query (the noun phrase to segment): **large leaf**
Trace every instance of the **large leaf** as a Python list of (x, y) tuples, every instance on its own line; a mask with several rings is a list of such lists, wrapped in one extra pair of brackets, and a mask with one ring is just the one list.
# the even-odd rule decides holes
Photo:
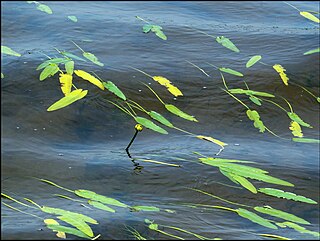
[(50, 7), (44, 4), (38, 4), (37, 7), (37, 9), (44, 12), (48, 14), (52, 14), (53, 13)]
[(292, 138), (292, 140), (296, 142), (307, 143), (314, 143), (319, 144), (320, 142), (320, 140), (316, 139), (304, 138)]
[(173, 124), (160, 114), (158, 112), (154, 111), (150, 111), (149, 113), (148, 111), (149, 116), (154, 119), (161, 123), (162, 124), (167, 126), (171, 128), (175, 127), (173, 125)]
[(39, 78), (40, 80), (41, 81), (47, 78), (52, 76), (58, 72), (59, 70), (59, 68), (57, 64), (51, 63), (46, 67), (45, 67), (43, 71), (41, 73)]
[(288, 82), (289, 78), (287, 76), (285, 72), (287, 70), (284, 68), (279, 64), (275, 64), (274, 66), (273, 64), (273, 67), (279, 74), (284, 84), (288, 86)]
[(77, 89), (77, 90), (72, 91), (71, 93), (64, 97), (59, 100), (50, 106), (47, 110), (48, 111), (52, 111), (60, 109), (69, 105), (80, 99), (81, 99), (87, 95), (88, 91), (88, 90)]
[(104, 90), (104, 85), (101, 83), (102, 82), (90, 74), (82, 70), (75, 70), (74, 73), (78, 76), (86, 80), (100, 88), (102, 90)]
[(72, 83), (72, 75), (68, 74), (60, 74), (60, 78), (59, 78), (61, 86), (61, 89), (64, 95), (66, 96), (71, 93)]
[(216, 36), (216, 41), (220, 44), (229, 49), (235, 52), (240, 52), (240, 51), (231, 41), (231, 40), (223, 36), (218, 36), (217, 38)]
[(233, 182), (236, 184), (240, 184), (233, 178), (234, 175), (228, 172), (222, 171), (224, 170), (219, 169), (219, 170), (222, 174), (228, 178)]
[(236, 76), (243, 77), (243, 74), (239, 72), (229, 68), (227, 68), (221, 67), (223, 68), (219, 68), (219, 70), (224, 72), (227, 73), (231, 74)]
[(228, 89), (229, 92), (233, 94), (245, 94), (249, 96), (255, 95), (255, 96), (272, 97), (272, 98), (275, 97), (274, 95), (264, 92), (250, 90), (246, 90), (237, 88), (235, 89)]
[(1, 46), (1, 53), (9, 55), (11, 55), (19, 57), (22, 55), (16, 52), (10, 48), (6, 46)]
[(82, 220), (81, 219), (77, 219), (73, 216), (58, 216), (57, 218), (75, 227), (86, 235), (90, 237), (93, 237), (94, 235), (92, 230), (88, 224)]
[(311, 128), (313, 127), (309, 124), (303, 121), (296, 113), (292, 112), (287, 112), (288, 115), (290, 119), (298, 123), (302, 126), (310, 128)]
[(256, 63), (262, 58), (261, 55), (256, 55), (252, 57), (251, 57), (246, 64), (246, 68), (250, 68), (252, 66)]
[(97, 57), (93, 54), (88, 52), (83, 52), (83, 56), (95, 64), (100, 66), (104, 66), (104, 64), (99, 61)]
[(271, 188), (259, 188), (258, 191), (265, 194), (276, 197), (280, 198), (284, 198), (290, 200), (303, 202), (311, 204), (317, 204), (317, 202), (309, 198), (303, 197), (305, 196), (298, 195), (294, 193), (288, 192), (283, 191), (283, 190)]
[(140, 124), (149, 129), (153, 130), (162, 134), (168, 134), (168, 132), (166, 130), (155, 124), (151, 121), (143, 117), (136, 117), (134, 118), (136, 122)]
[(125, 101), (126, 100), (126, 96), (123, 93), (113, 82), (109, 81), (105, 82), (103, 82), (104, 87), (109, 90), (109, 91), (113, 93), (120, 98)]
[(222, 147), (223, 149), (224, 147), (224, 146), (228, 145), (228, 144), (218, 140), (208, 136), (197, 135), (199, 136), (196, 136), (197, 138), (211, 142), (216, 144)]
[(115, 211), (115, 210), (109, 207), (102, 203), (97, 201), (89, 200), (88, 203), (92, 206), (99, 209), (110, 212), (114, 213)]
[(236, 209), (236, 210), (239, 216), (243, 217), (250, 220), (251, 221), (260, 225), (264, 226), (268, 228), (274, 229), (278, 229), (277, 226), (276, 226), (267, 220), (252, 212), (242, 208), (241, 208)]
[(320, 52), (320, 47), (318, 47), (318, 48), (310, 50), (304, 53), (304, 55), (307, 55), (315, 53)]
[(289, 213), (279, 210), (273, 208), (269, 206), (267, 206), (261, 207), (258, 206), (254, 207), (254, 209), (259, 212), (270, 215), (276, 217), (286, 220), (298, 223), (305, 224), (310, 224), (309, 222), (301, 218)]
[(320, 22), (319, 18), (318, 18), (312, 14), (306, 11), (301, 11), (300, 14), (301, 15), (306, 18), (314, 22), (319, 23), (320, 23)]
[(301, 137), (299, 138), (303, 137), (303, 134), (300, 126), (297, 122), (293, 121), (291, 121), (289, 128), (292, 132), (293, 135), (297, 137)]
[(51, 224), (47, 225), (48, 228), (54, 230), (52, 231), (57, 231), (66, 233), (70, 234), (83, 238), (91, 239), (91, 238), (79, 230), (74, 228), (64, 226), (60, 225), (54, 225)]
[(187, 114), (179, 109), (175, 106), (171, 104), (165, 104), (165, 108), (172, 113), (182, 118), (186, 119), (190, 121), (193, 121), (198, 122), (198, 121), (195, 117), (188, 114)]

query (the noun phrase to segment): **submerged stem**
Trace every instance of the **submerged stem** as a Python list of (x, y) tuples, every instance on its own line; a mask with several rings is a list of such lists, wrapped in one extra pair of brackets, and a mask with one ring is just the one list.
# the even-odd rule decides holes
[(151, 78), (152, 78), (154, 77), (145, 72), (139, 69), (138, 69), (131, 66), (127, 66), (142, 73), (147, 76)]
[(163, 105), (166, 105), (162, 100), (152, 88), (146, 84), (141, 82), (143, 84), (150, 89), (153, 93)]
[(71, 39), (71, 43), (72, 41), (76, 46), (77, 47), (82, 51), (83, 51), (84, 54), (86, 52), (78, 45), (73, 41)]
[(278, 104), (268, 99), (266, 99), (261, 97), (262, 100), (267, 101), (275, 105), (287, 113), (288, 111)]
[(225, 86), (226, 90), (228, 90), (228, 88), (226, 84), (226, 82), (224, 78), (224, 76), (221, 71), (220, 72), (224, 86)]
[(124, 107), (122, 107), (115, 103), (111, 101), (107, 100), (108, 102), (116, 106), (117, 107), (125, 113), (129, 115), (134, 118), (136, 117), (131, 113), (130, 112), (129, 110)]
[(224, 91), (229, 94), (229, 95), (235, 99), (245, 107), (249, 110), (250, 110), (250, 108), (240, 100), (228, 91), (223, 89), (222, 90)]
[(292, 7), (298, 11), (300, 12), (300, 10), (296, 7), (287, 2), (283, 1), (284, 3)]
[(208, 77), (209, 77), (211, 76), (207, 74), (204, 70), (193, 63), (187, 60), (184, 60), (189, 63), (200, 70), (202, 72)]
[(285, 101), (288, 105), (290, 109), (290, 110), (293, 114), (293, 109), (291, 105), (284, 97), (280, 96), (281, 98), (285, 100)]

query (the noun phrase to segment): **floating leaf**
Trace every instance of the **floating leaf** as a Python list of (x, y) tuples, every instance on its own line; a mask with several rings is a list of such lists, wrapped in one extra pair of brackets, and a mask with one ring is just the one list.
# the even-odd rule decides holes
[(271, 98), (275, 97), (274, 95), (264, 92), (249, 90), (240, 89), (236, 88), (237, 89), (228, 89), (229, 92), (233, 94), (245, 94), (249, 96), (255, 95), (256, 96), (271, 97)]
[(247, 110), (246, 113), (249, 119), (254, 121), (254, 128), (255, 126), (258, 130), (259, 128), (259, 132), (264, 132), (266, 128), (263, 123), (260, 119), (260, 117), (257, 111), (253, 110)]
[(285, 69), (279, 64), (275, 64), (273, 67), (279, 74), (284, 84), (288, 86), (288, 82), (289, 78), (287, 76), (285, 72), (287, 70)]
[(152, 28), (153, 25), (147, 24), (143, 26), (143, 31), (144, 33), (148, 33)]
[(285, 191), (279, 189), (269, 188), (259, 188), (259, 190), (257, 191), (264, 193), (268, 195), (274, 196), (280, 198), (284, 198), (290, 200), (298, 201), (313, 204), (317, 204), (317, 202), (309, 198), (289, 192), (285, 192)]
[(239, 72), (229, 68), (219, 68), (219, 70), (225, 72), (236, 76), (243, 77), (243, 74)]
[(245, 178), (241, 176), (235, 175), (231, 173), (229, 173), (233, 179), (234, 180), (245, 188), (251, 192), (256, 194), (257, 192), (256, 188), (255, 187), (250, 181)]
[(266, 227), (269, 228), (274, 229), (278, 229), (277, 226), (276, 226), (267, 220), (252, 212), (242, 208), (241, 208), (236, 209), (236, 210), (239, 216), (243, 217), (252, 221), (253, 222)]
[(37, 70), (43, 69), (44, 68), (50, 65), (51, 64), (55, 64), (66, 63), (70, 61), (70, 59), (64, 58), (54, 58), (47, 60), (40, 64), (36, 69)]
[(155, 35), (164, 40), (167, 40), (167, 36), (160, 30), (158, 30), (154, 33), (157, 34)]
[(195, 137), (197, 137), (197, 138), (211, 142), (216, 144), (222, 147), (222, 148), (227, 145), (229, 145), (223, 142), (208, 136), (205, 136), (199, 135)]
[(131, 206), (131, 208), (135, 211), (160, 211), (160, 209), (154, 206)]
[(283, 219), (294, 222), (304, 224), (310, 224), (309, 222), (301, 218), (289, 213), (279, 210), (273, 208), (269, 206), (262, 207), (256, 206), (258, 207), (254, 207), (255, 210), (262, 213), (266, 214)]
[(171, 81), (164, 77), (160, 76), (153, 76), (152, 78), (157, 82), (162, 85), (166, 87), (170, 93), (174, 95), (175, 97), (179, 96), (183, 96), (182, 92), (175, 86), (171, 84)]
[(165, 108), (172, 113), (182, 118), (186, 119), (190, 121), (193, 121), (198, 122), (198, 121), (195, 117), (188, 114), (187, 114), (179, 109), (175, 106), (171, 104), (165, 104)]
[(292, 140), (296, 142), (307, 143), (314, 143), (319, 144), (320, 142), (320, 140), (316, 139), (304, 138), (292, 138)]
[(22, 55), (16, 52), (10, 48), (6, 46), (1, 46), (1, 53), (9, 55), (11, 55), (19, 57)]
[(240, 51), (231, 41), (231, 40), (223, 36), (218, 36), (217, 38), (216, 36), (216, 41), (220, 44), (229, 49), (235, 52), (240, 52)]
[(76, 60), (78, 60), (86, 62), (87, 61), (71, 53), (64, 51), (62, 51), (59, 53), (69, 58)]
[(154, 223), (150, 224), (149, 227), (148, 225), (149, 229), (154, 230), (158, 230), (158, 224), (152, 224)]
[(246, 68), (250, 68), (252, 66), (256, 63), (262, 58), (261, 55), (256, 55), (252, 57), (251, 57), (246, 64)]
[(59, 70), (59, 68), (57, 64), (50, 63), (47, 67), (45, 67), (43, 71), (41, 73), (39, 78), (40, 80), (41, 81), (47, 78), (52, 76), (58, 72)]
[(68, 17), (71, 21), (76, 22), (78, 21), (76, 16), (68, 16)]
[(175, 127), (173, 125), (173, 124), (160, 114), (158, 112), (154, 111), (151, 111), (147, 113), (151, 116), (150, 117), (156, 120), (162, 124), (167, 126), (171, 128)]
[(50, 224), (46, 226), (49, 227), (47, 228), (54, 230), (52, 231), (57, 231), (66, 233), (70, 234), (83, 238), (91, 239), (90, 237), (86, 235), (82, 232), (77, 229), (73, 228), (60, 225), (54, 225)]
[[(47, 225), (59, 225), (59, 224), (56, 220), (52, 219), (44, 219), (44, 223)], [(64, 238), (64, 239), (66, 238), (66, 234), (64, 232), (58, 231), (56, 235), (56, 236), (60, 238)], [(52, 231), (56, 231), (58, 230), (54, 230)]]
[(116, 95), (120, 98), (125, 101), (126, 99), (126, 97), (123, 93), (113, 82), (109, 81), (105, 82), (102, 83), (105, 88), (108, 89), (108, 90)]
[(298, 123), (302, 126), (311, 128), (313, 127), (309, 124), (303, 121), (296, 113), (292, 112), (287, 112), (288, 115), (290, 119)]
[(94, 207), (102, 210), (114, 213), (115, 211), (115, 210), (99, 202), (91, 200), (89, 200), (88, 203)]
[(236, 184), (240, 184), (232, 177), (235, 176), (230, 173), (224, 171), (220, 169), (219, 170), (222, 174), (228, 178), (233, 182)]
[(278, 240), (290, 240), (292, 239), (288, 238), (282, 236), (270, 234), (259, 234), (259, 235), (264, 237), (268, 237)]
[(88, 224), (82, 220), (80, 219), (76, 219), (75, 217), (71, 216), (58, 216), (57, 218), (75, 227), (79, 230), (85, 234), (90, 237), (93, 237), (94, 235), (92, 230)]
[(59, 78), (61, 85), (61, 89), (64, 95), (66, 96), (71, 93), (72, 83), (72, 75), (68, 74), (60, 74), (60, 78)]
[(301, 233), (306, 233), (312, 235), (316, 237), (319, 237), (320, 236), (319, 232), (316, 232), (308, 230), (305, 228), (297, 224), (290, 222), (285, 222), (281, 223), (276, 223), (278, 226), (283, 227), (288, 227), (292, 228)]
[(74, 73), (78, 76), (86, 80), (100, 88), (102, 90), (104, 90), (104, 85), (101, 83), (102, 82), (90, 74), (82, 70), (75, 70)]
[(92, 62), (100, 66), (104, 66), (104, 64), (100, 62), (99, 61), (97, 57), (93, 54), (88, 52), (83, 52), (83, 56)]
[(136, 122), (140, 124), (149, 129), (153, 130), (162, 134), (168, 134), (168, 132), (166, 130), (155, 124), (151, 121), (143, 117), (136, 117), (134, 118)]
[(74, 68), (74, 61), (69, 61), (65, 63), (65, 68), (67, 73), (71, 75), (73, 74)]
[(317, 17), (310, 13), (305, 11), (301, 11), (300, 14), (301, 15), (306, 18), (314, 22), (319, 23), (320, 23), (320, 21)]
[[(232, 159), (216, 158), (211, 157), (207, 157), (205, 158), (199, 158), (200, 161), (206, 164), (219, 167), (221, 164), (228, 163), (255, 163), (250, 161), (245, 161)], [(258, 171), (264, 173), (268, 173), (267, 171), (260, 169), (256, 171)]]
[(5, 77), (3, 73), (1, 71), (1, 79), (3, 79)]
[(37, 7), (37, 9), (44, 12), (48, 14), (52, 14), (53, 13), (50, 7), (44, 4), (38, 4)]
[(64, 97), (59, 100), (50, 106), (47, 110), (48, 111), (52, 111), (60, 109), (69, 105), (78, 100), (83, 98), (83, 97), (87, 95), (88, 90), (77, 89), (77, 90), (72, 91), (71, 93)]
[(171, 83), (171, 81), (164, 77), (160, 76), (154, 76), (152, 77), (153, 79), (154, 80), (160, 84), (164, 86), (170, 85)]
[(259, 100), (258, 98), (254, 96), (250, 96), (249, 99), (254, 103), (259, 106), (261, 106), (260, 98)]
[(318, 48), (310, 50), (304, 53), (304, 55), (307, 55), (315, 53), (320, 52), (320, 47), (318, 47)]
[(303, 137), (303, 134), (300, 126), (297, 122), (293, 121), (291, 121), (289, 128), (292, 132), (293, 135), (297, 137)]

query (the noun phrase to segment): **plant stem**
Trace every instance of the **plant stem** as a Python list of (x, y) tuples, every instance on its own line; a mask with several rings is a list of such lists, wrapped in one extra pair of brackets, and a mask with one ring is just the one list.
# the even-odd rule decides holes
[(154, 77), (141, 70), (133, 67), (131, 66), (127, 66), (142, 73), (151, 78), (152, 78)]
[(71, 39), (71, 43), (72, 42), (82, 51), (83, 51), (84, 54), (85, 52), (85, 51), (73, 41)]
[(210, 77), (210, 75), (209, 75), (201, 68), (191, 62), (187, 60), (184, 60), (189, 63), (200, 70), (202, 72), (208, 77)]
[(163, 105), (166, 105), (162, 100), (152, 88), (146, 84), (141, 82), (143, 84), (150, 89), (153, 93)]
[(250, 108), (240, 100), (228, 91), (223, 89), (222, 90), (224, 91), (229, 94), (229, 95), (235, 99), (245, 107), (249, 110), (250, 110)]

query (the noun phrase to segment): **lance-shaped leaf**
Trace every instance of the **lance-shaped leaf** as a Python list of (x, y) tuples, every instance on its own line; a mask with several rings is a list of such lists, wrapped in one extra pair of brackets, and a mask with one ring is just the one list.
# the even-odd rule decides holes
[(285, 220), (294, 222), (304, 224), (310, 224), (309, 222), (301, 218), (289, 213), (279, 210), (273, 208), (269, 206), (267, 206), (261, 207), (257, 206), (253, 208), (255, 209), (255, 210), (261, 213), (267, 214), (272, 216), (280, 218)]
[(255, 104), (259, 106), (261, 106), (261, 104), (260, 99), (254, 96), (249, 96), (249, 99)]
[(131, 206), (131, 209), (133, 209), (133, 211), (156, 211), (156, 212), (160, 211), (160, 209), (154, 206)]
[[(226, 163), (255, 163), (250, 161), (245, 161), (232, 159), (216, 158), (211, 157), (207, 157), (205, 158), (199, 158), (200, 161), (206, 164), (214, 166), (219, 166)], [(264, 173), (268, 173), (267, 171), (260, 169), (258, 169), (258, 167), (256, 171)], [(249, 167), (252, 168), (254, 167)]]
[(231, 177), (237, 182), (245, 188), (251, 192), (256, 194), (257, 192), (256, 188), (255, 187), (250, 181), (245, 178), (241, 176), (240, 176), (230, 173)]
[(303, 134), (300, 126), (297, 122), (293, 121), (291, 121), (289, 128), (292, 132), (293, 135), (297, 137), (303, 137)]
[(10, 48), (6, 46), (1, 46), (1, 53), (9, 55), (11, 55), (19, 57), (22, 55), (18, 53)]
[(86, 60), (82, 59), (82, 58), (75, 55), (71, 53), (64, 51), (63, 51), (59, 52), (59, 53), (69, 58), (76, 60), (78, 60), (86, 62)]
[(104, 64), (99, 61), (97, 57), (93, 54), (88, 52), (83, 52), (83, 56), (95, 64), (100, 66), (104, 66)]
[(74, 228), (64, 226), (60, 225), (56, 225), (51, 224), (47, 225), (48, 228), (54, 230), (52, 231), (56, 231), (66, 233), (77, 236), (83, 238), (91, 239), (91, 238), (79, 230)]
[(156, 120), (162, 124), (167, 126), (171, 128), (175, 127), (173, 125), (173, 124), (160, 114), (158, 112), (154, 111), (150, 111), (149, 113), (148, 111), (148, 115), (152, 118)]
[(284, 84), (288, 86), (288, 82), (289, 78), (287, 76), (285, 72), (287, 70), (284, 68), (279, 64), (275, 64), (274, 66), (273, 64), (273, 67), (279, 74)]
[(153, 79), (154, 80), (160, 84), (164, 86), (170, 85), (171, 83), (171, 81), (164, 77), (160, 76), (154, 76), (152, 77)]
[(151, 121), (143, 117), (136, 117), (134, 118), (136, 122), (140, 124), (149, 129), (153, 130), (162, 134), (168, 134), (168, 132), (166, 130), (155, 124)]
[(256, 63), (262, 58), (261, 55), (256, 55), (252, 57), (251, 57), (246, 64), (246, 68), (250, 68), (252, 66)]
[(236, 210), (239, 216), (243, 217), (250, 220), (251, 221), (260, 225), (264, 226), (268, 228), (274, 229), (278, 229), (277, 226), (276, 226), (267, 220), (252, 212), (242, 208), (241, 208), (236, 209)]
[(48, 60), (47, 60), (40, 64), (36, 69), (37, 70), (43, 69), (44, 68), (51, 64), (57, 64), (57, 65), (62, 63), (66, 63), (70, 61), (70, 59), (64, 58), (53, 58)]
[(284, 198), (290, 200), (303, 202), (311, 204), (317, 204), (317, 202), (309, 198), (303, 197), (305, 196), (298, 195), (294, 193), (288, 192), (283, 191), (283, 190), (271, 188), (259, 188), (258, 191), (265, 194), (276, 197), (280, 198)]
[(309, 124), (303, 121), (296, 113), (292, 112), (287, 112), (288, 115), (290, 119), (298, 123), (302, 126), (310, 128), (311, 128), (313, 127)]
[[(52, 219), (44, 219), (44, 223), (47, 225), (59, 225), (59, 224), (56, 220)], [(60, 238), (64, 238), (65, 240), (66, 236), (65, 232), (58, 231), (57, 230), (53, 230), (54, 232), (57, 231), (57, 234), (55, 235)]]
[(65, 63), (65, 68), (67, 73), (71, 75), (73, 74), (74, 68), (74, 61), (69, 61)]
[(64, 95), (66, 96), (71, 93), (72, 83), (72, 75), (68, 74), (60, 74), (60, 78), (59, 78), (61, 86), (61, 89)]
[(223, 68), (219, 68), (219, 70), (224, 72), (227, 73), (231, 74), (236, 76), (243, 77), (243, 74), (239, 72), (229, 68), (227, 68), (221, 67)]
[(75, 227), (79, 230), (85, 234), (90, 237), (93, 237), (94, 235), (92, 230), (88, 224), (82, 220), (80, 219), (76, 219), (75, 217), (71, 216), (58, 216), (57, 218)]
[(306, 11), (301, 11), (300, 14), (301, 15), (306, 18), (314, 22), (319, 23), (320, 23), (320, 22), (319, 18), (318, 18), (312, 14)]
[(259, 234), (260, 236), (267, 237), (277, 240), (292, 240), (292, 239), (277, 235), (269, 234)]
[(239, 184), (239, 182), (238, 182), (232, 177), (235, 176), (230, 173), (226, 172), (221, 169), (218, 170), (222, 173), (222, 174), (228, 178), (233, 182), (236, 184)]
[(109, 207), (102, 203), (97, 201), (89, 200), (88, 203), (89, 204), (94, 207), (102, 210), (110, 212), (115, 213), (115, 210)]
[(88, 91), (89, 90), (87, 90), (78, 89), (73, 91), (66, 96), (62, 98), (50, 106), (47, 110), (48, 111), (52, 111), (60, 109), (69, 105), (80, 99), (81, 99), (87, 95)]
[(44, 4), (37, 4), (37, 9), (44, 12), (48, 14), (52, 14), (53, 13), (50, 7)]
[(76, 16), (68, 16), (68, 20), (69, 19), (74, 22), (77, 22), (78, 20)]
[(1, 79), (3, 79), (5, 77), (3, 73), (1, 71)]
[(301, 233), (304, 233), (312, 235), (316, 237), (319, 237), (320, 236), (319, 232), (316, 232), (308, 230), (305, 228), (295, 223), (290, 222), (286, 221), (287, 222), (279, 223), (275, 223), (279, 226), (283, 228), (286, 227), (292, 228)]
[(101, 83), (102, 82), (90, 74), (82, 70), (75, 70), (74, 73), (78, 76), (86, 80), (100, 88), (102, 90), (104, 90), (104, 85)]
[(229, 92), (233, 94), (245, 94), (249, 96), (255, 95), (256, 96), (271, 97), (271, 98), (275, 97), (274, 95), (264, 92), (250, 90), (246, 90), (237, 88), (235, 89), (228, 89)]
[(193, 121), (198, 122), (198, 121), (195, 117), (188, 114), (182, 111), (178, 108), (175, 106), (171, 104), (165, 104), (165, 108), (172, 113), (182, 118), (189, 120), (189, 121)]
[(253, 110), (247, 110), (246, 113), (249, 119), (254, 121), (254, 128), (255, 126), (258, 130), (259, 128), (259, 132), (264, 132), (266, 128), (263, 123), (260, 119), (260, 117), (257, 111)]
[(196, 136), (197, 138), (211, 142), (216, 144), (222, 147), (223, 149), (224, 147), (224, 146), (228, 145), (228, 144), (218, 140), (208, 136), (197, 135), (199, 136)]
[(125, 101), (126, 99), (126, 97), (123, 93), (113, 82), (109, 81), (105, 82), (103, 82), (103, 86), (111, 92), (113, 93), (120, 98)]
[(296, 142), (307, 143), (314, 143), (319, 144), (320, 142), (320, 140), (316, 139), (306, 138), (292, 138), (292, 140)]
[(307, 55), (315, 53), (320, 52), (320, 47), (318, 47), (318, 48), (310, 50), (304, 53), (304, 55)]
[(217, 38), (216, 36), (216, 41), (220, 44), (229, 49), (235, 52), (240, 52), (240, 51), (231, 41), (231, 40), (223, 36), (218, 36)]
[(51, 63), (46, 67), (45, 67), (43, 71), (41, 73), (39, 78), (40, 80), (41, 81), (56, 74), (59, 70), (59, 68), (57, 64)]

